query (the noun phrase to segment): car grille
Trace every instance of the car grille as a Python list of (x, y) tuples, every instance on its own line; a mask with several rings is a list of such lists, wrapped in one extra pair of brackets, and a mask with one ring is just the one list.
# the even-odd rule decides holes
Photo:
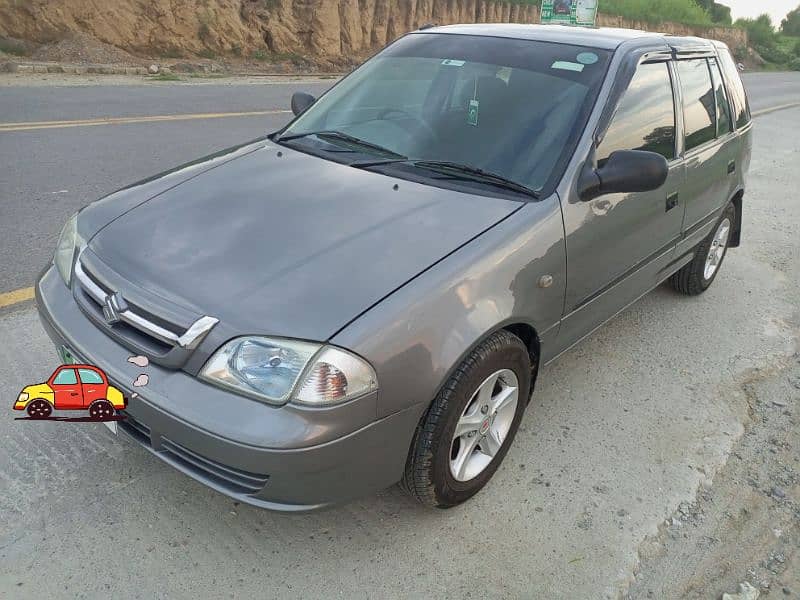
[(86, 250), (76, 262), (74, 270), (74, 294), (79, 306), (98, 326), (131, 350), (145, 355), (161, 365), (179, 369), (188, 359), (191, 353), (218, 322), (216, 318), (191, 313), (185, 309), (172, 305), (167, 308), (166, 301), (124, 282), (105, 267), (101, 277), (97, 259), (86, 255)]

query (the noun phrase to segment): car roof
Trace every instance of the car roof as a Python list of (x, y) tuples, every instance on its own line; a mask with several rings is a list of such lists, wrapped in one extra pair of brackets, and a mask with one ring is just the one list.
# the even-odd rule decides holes
[(675, 36), (633, 29), (581, 27), (562, 25), (513, 24), (460, 24), (434, 27), (430, 27), (415, 33), (439, 33), (508, 38), (579, 45), (614, 51), (625, 42), (640, 40), (644, 42), (661, 43), (679, 52), (706, 52), (714, 50), (715, 43), (703, 38)]

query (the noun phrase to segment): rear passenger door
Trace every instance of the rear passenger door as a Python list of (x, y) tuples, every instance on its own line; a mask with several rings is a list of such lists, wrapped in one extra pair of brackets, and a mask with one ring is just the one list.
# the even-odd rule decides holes
[(735, 133), (729, 100), (716, 58), (695, 58), (675, 62), (682, 100), (683, 124), (683, 152), (686, 169), (686, 184), (681, 193), (681, 200), (684, 206), (683, 239), (678, 248), (680, 253), (688, 252), (711, 230), (721, 211), (735, 193), (739, 180), (738, 171), (744, 167), (738, 154), (737, 138)]

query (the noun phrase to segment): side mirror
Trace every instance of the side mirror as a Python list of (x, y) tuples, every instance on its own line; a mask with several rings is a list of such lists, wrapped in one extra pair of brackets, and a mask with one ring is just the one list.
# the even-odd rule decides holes
[(291, 109), (295, 116), (299, 116), (309, 108), (316, 101), (315, 97), (307, 93), (301, 92), (296, 92), (292, 95), (291, 102)]
[(642, 192), (652, 191), (661, 187), (665, 183), (669, 173), (668, 161), (661, 155), (653, 152), (645, 151), (626, 150), (613, 152), (603, 166), (595, 169), (590, 159), (584, 166), (578, 184), (578, 194), (581, 200), (587, 202), (606, 194)]

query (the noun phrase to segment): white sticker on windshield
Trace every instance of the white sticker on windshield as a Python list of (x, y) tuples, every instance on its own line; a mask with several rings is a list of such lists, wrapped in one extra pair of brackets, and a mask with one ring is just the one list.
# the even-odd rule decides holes
[(579, 73), (583, 71), (585, 67), (583, 64), (565, 61), (557, 61), (552, 64), (552, 69), (564, 70), (577, 72)]
[(461, 60), (450, 59), (446, 59), (442, 61), (442, 65), (448, 66), (452, 66), (461, 67), (465, 64), (465, 61)]

